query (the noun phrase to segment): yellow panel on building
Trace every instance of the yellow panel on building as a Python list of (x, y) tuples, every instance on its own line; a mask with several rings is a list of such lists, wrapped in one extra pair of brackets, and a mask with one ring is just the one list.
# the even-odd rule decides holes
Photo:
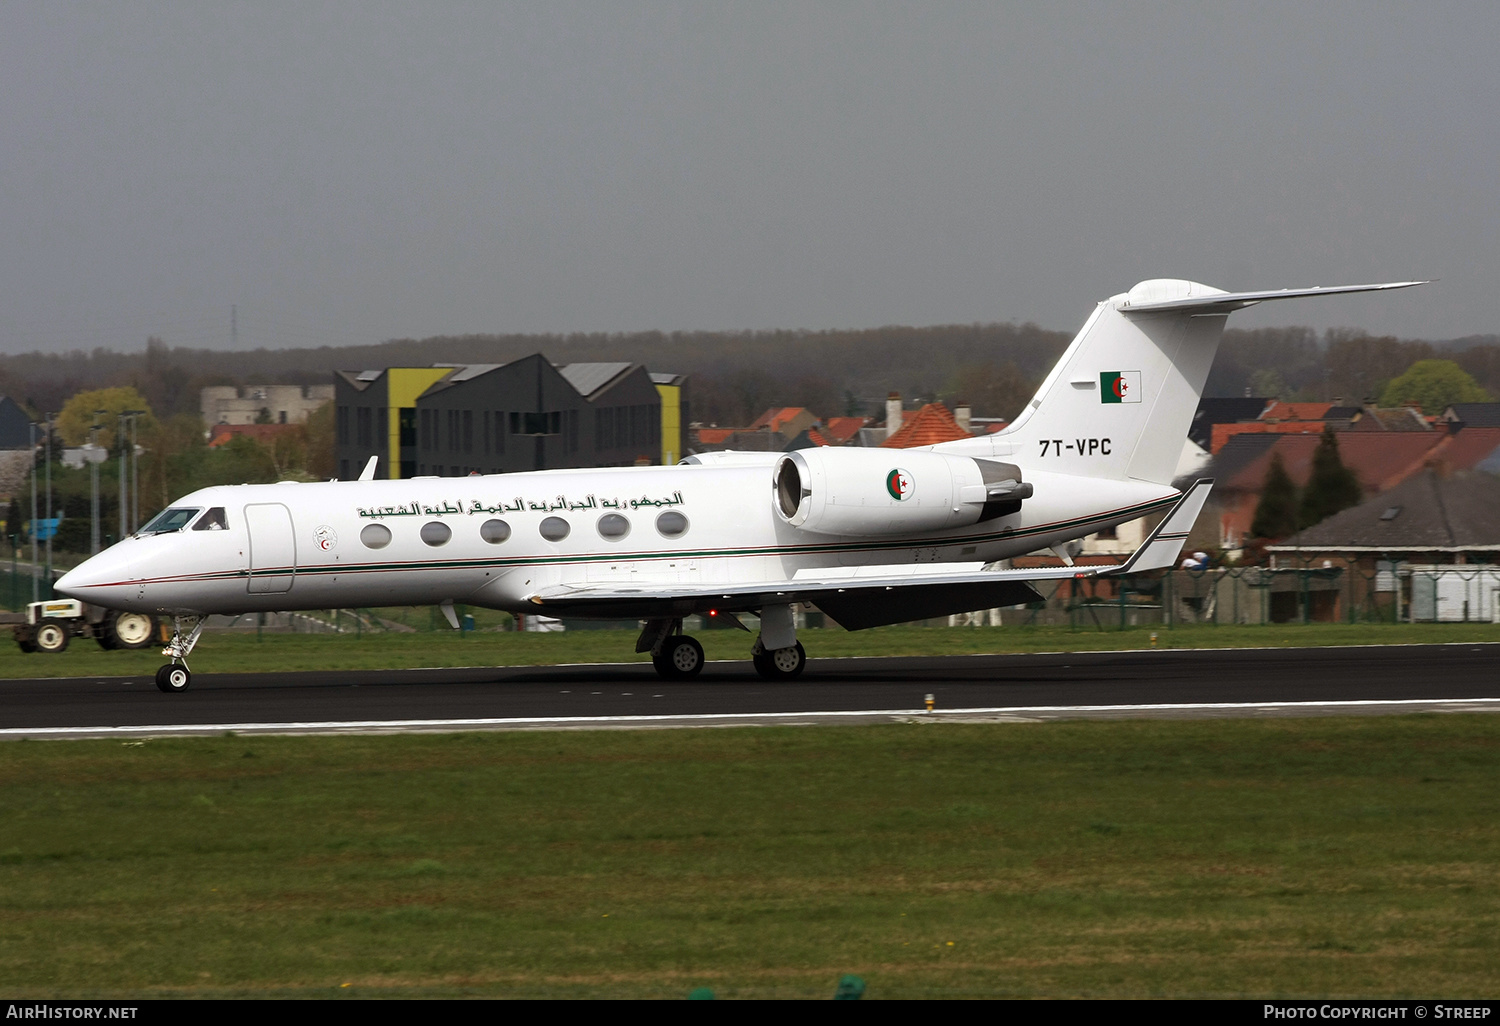
[(673, 385), (655, 384), (656, 388), (661, 397), (661, 437), (662, 451), (661, 462), (663, 466), (672, 466), (682, 458), (681, 386)]
[(387, 368), (388, 436), (387, 443), (389, 474), (390, 479), (399, 479), (401, 463), (400, 444), (400, 414), (403, 407), (414, 411), (417, 398), (434, 384), (453, 371), (453, 367), (416, 367), (412, 368)]

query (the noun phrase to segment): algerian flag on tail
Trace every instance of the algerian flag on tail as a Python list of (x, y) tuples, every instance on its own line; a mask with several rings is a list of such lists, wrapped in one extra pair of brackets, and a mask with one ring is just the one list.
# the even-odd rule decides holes
[(1106, 404), (1119, 403), (1139, 403), (1141, 400), (1140, 371), (1114, 371), (1100, 373), (1101, 402)]

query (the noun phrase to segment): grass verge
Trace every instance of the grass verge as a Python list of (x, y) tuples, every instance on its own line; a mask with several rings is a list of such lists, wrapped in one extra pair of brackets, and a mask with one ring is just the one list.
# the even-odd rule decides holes
[(703, 985), (726, 997), (827, 997), (842, 973), (862, 975), (872, 997), (1227, 996), (1495, 997), (1494, 938), (1500, 929), (1500, 717), (1452, 715), (1338, 719), (932, 724), (837, 728), (310, 738), (231, 737), (133, 742), (17, 742), (0, 748), (0, 991), (30, 996), (359, 996), (681, 997)]
[[(1107, 630), (1075, 630), (1064, 627), (986, 627), (940, 628), (897, 626), (852, 633), (832, 627), (799, 633), (811, 659), (848, 656), (928, 656), (1007, 652), (1100, 651), (1153, 648), (1175, 648), (1304, 647), (1345, 645), (1450, 643), (1500, 641), (1500, 627), (1489, 624), (1416, 624), (1208, 625)], [(351, 635), (206, 633), (190, 659), (194, 673), (215, 673), (630, 662), (647, 660), (634, 652), (636, 631), (590, 630), (559, 633), (424, 632)], [(0, 678), (151, 675), (163, 661), (157, 647), (131, 652), (106, 652), (91, 641), (77, 638), (61, 655), (23, 654), (4, 638), (0, 653)], [(752, 636), (737, 630), (716, 629), (697, 633), (710, 660), (748, 660)]]

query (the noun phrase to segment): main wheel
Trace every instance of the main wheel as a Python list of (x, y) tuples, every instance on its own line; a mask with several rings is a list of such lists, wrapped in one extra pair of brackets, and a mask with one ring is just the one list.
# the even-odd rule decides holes
[(45, 622), (38, 625), (35, 634), (35, 645), (38, 650), (50, 653), (60, 653), (66, 649), (70, 638), (70, 632), (66, 626), (53, 622)]
[(653, 663), (659, 675), (666, 679), (687, 679), (695, 677), (701, 672), (705, 661), (704, 652), (700, 643), (690, 636), (680, 635), (669, 638), (664, 647), (660, 656), (653, 656)]
[(105, 636), (111, 643), (108, 647), (124, 649), (138, 649), (150, 646), (156, 633), (156, 622), (154, 617), (149, 614), (136, 612), (112, 612), (106, 615), (103, 627)]
[(191, 682), (191, 675), (187, 667), (174, 664), (166, 664), (158, 669), (156, 676), (156, 684), (158, 689), (166, 693), (179, 693), (188, 689)]
[(799, 676), (804, 670), (806, 663), (805, 650), (799, 641), (794, 646), (771, 651), (765, 651), (752, 656), (754, 666), (758, 674), (764, 678), (774, 680), (790, 680)]

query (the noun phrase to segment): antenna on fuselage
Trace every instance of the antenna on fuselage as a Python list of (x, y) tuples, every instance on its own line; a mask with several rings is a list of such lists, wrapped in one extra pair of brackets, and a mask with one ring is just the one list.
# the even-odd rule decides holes
[(379, 455), (372, 455), (361, 472), (357, 480), (362, 481), (372, 481), (374, 478)]

